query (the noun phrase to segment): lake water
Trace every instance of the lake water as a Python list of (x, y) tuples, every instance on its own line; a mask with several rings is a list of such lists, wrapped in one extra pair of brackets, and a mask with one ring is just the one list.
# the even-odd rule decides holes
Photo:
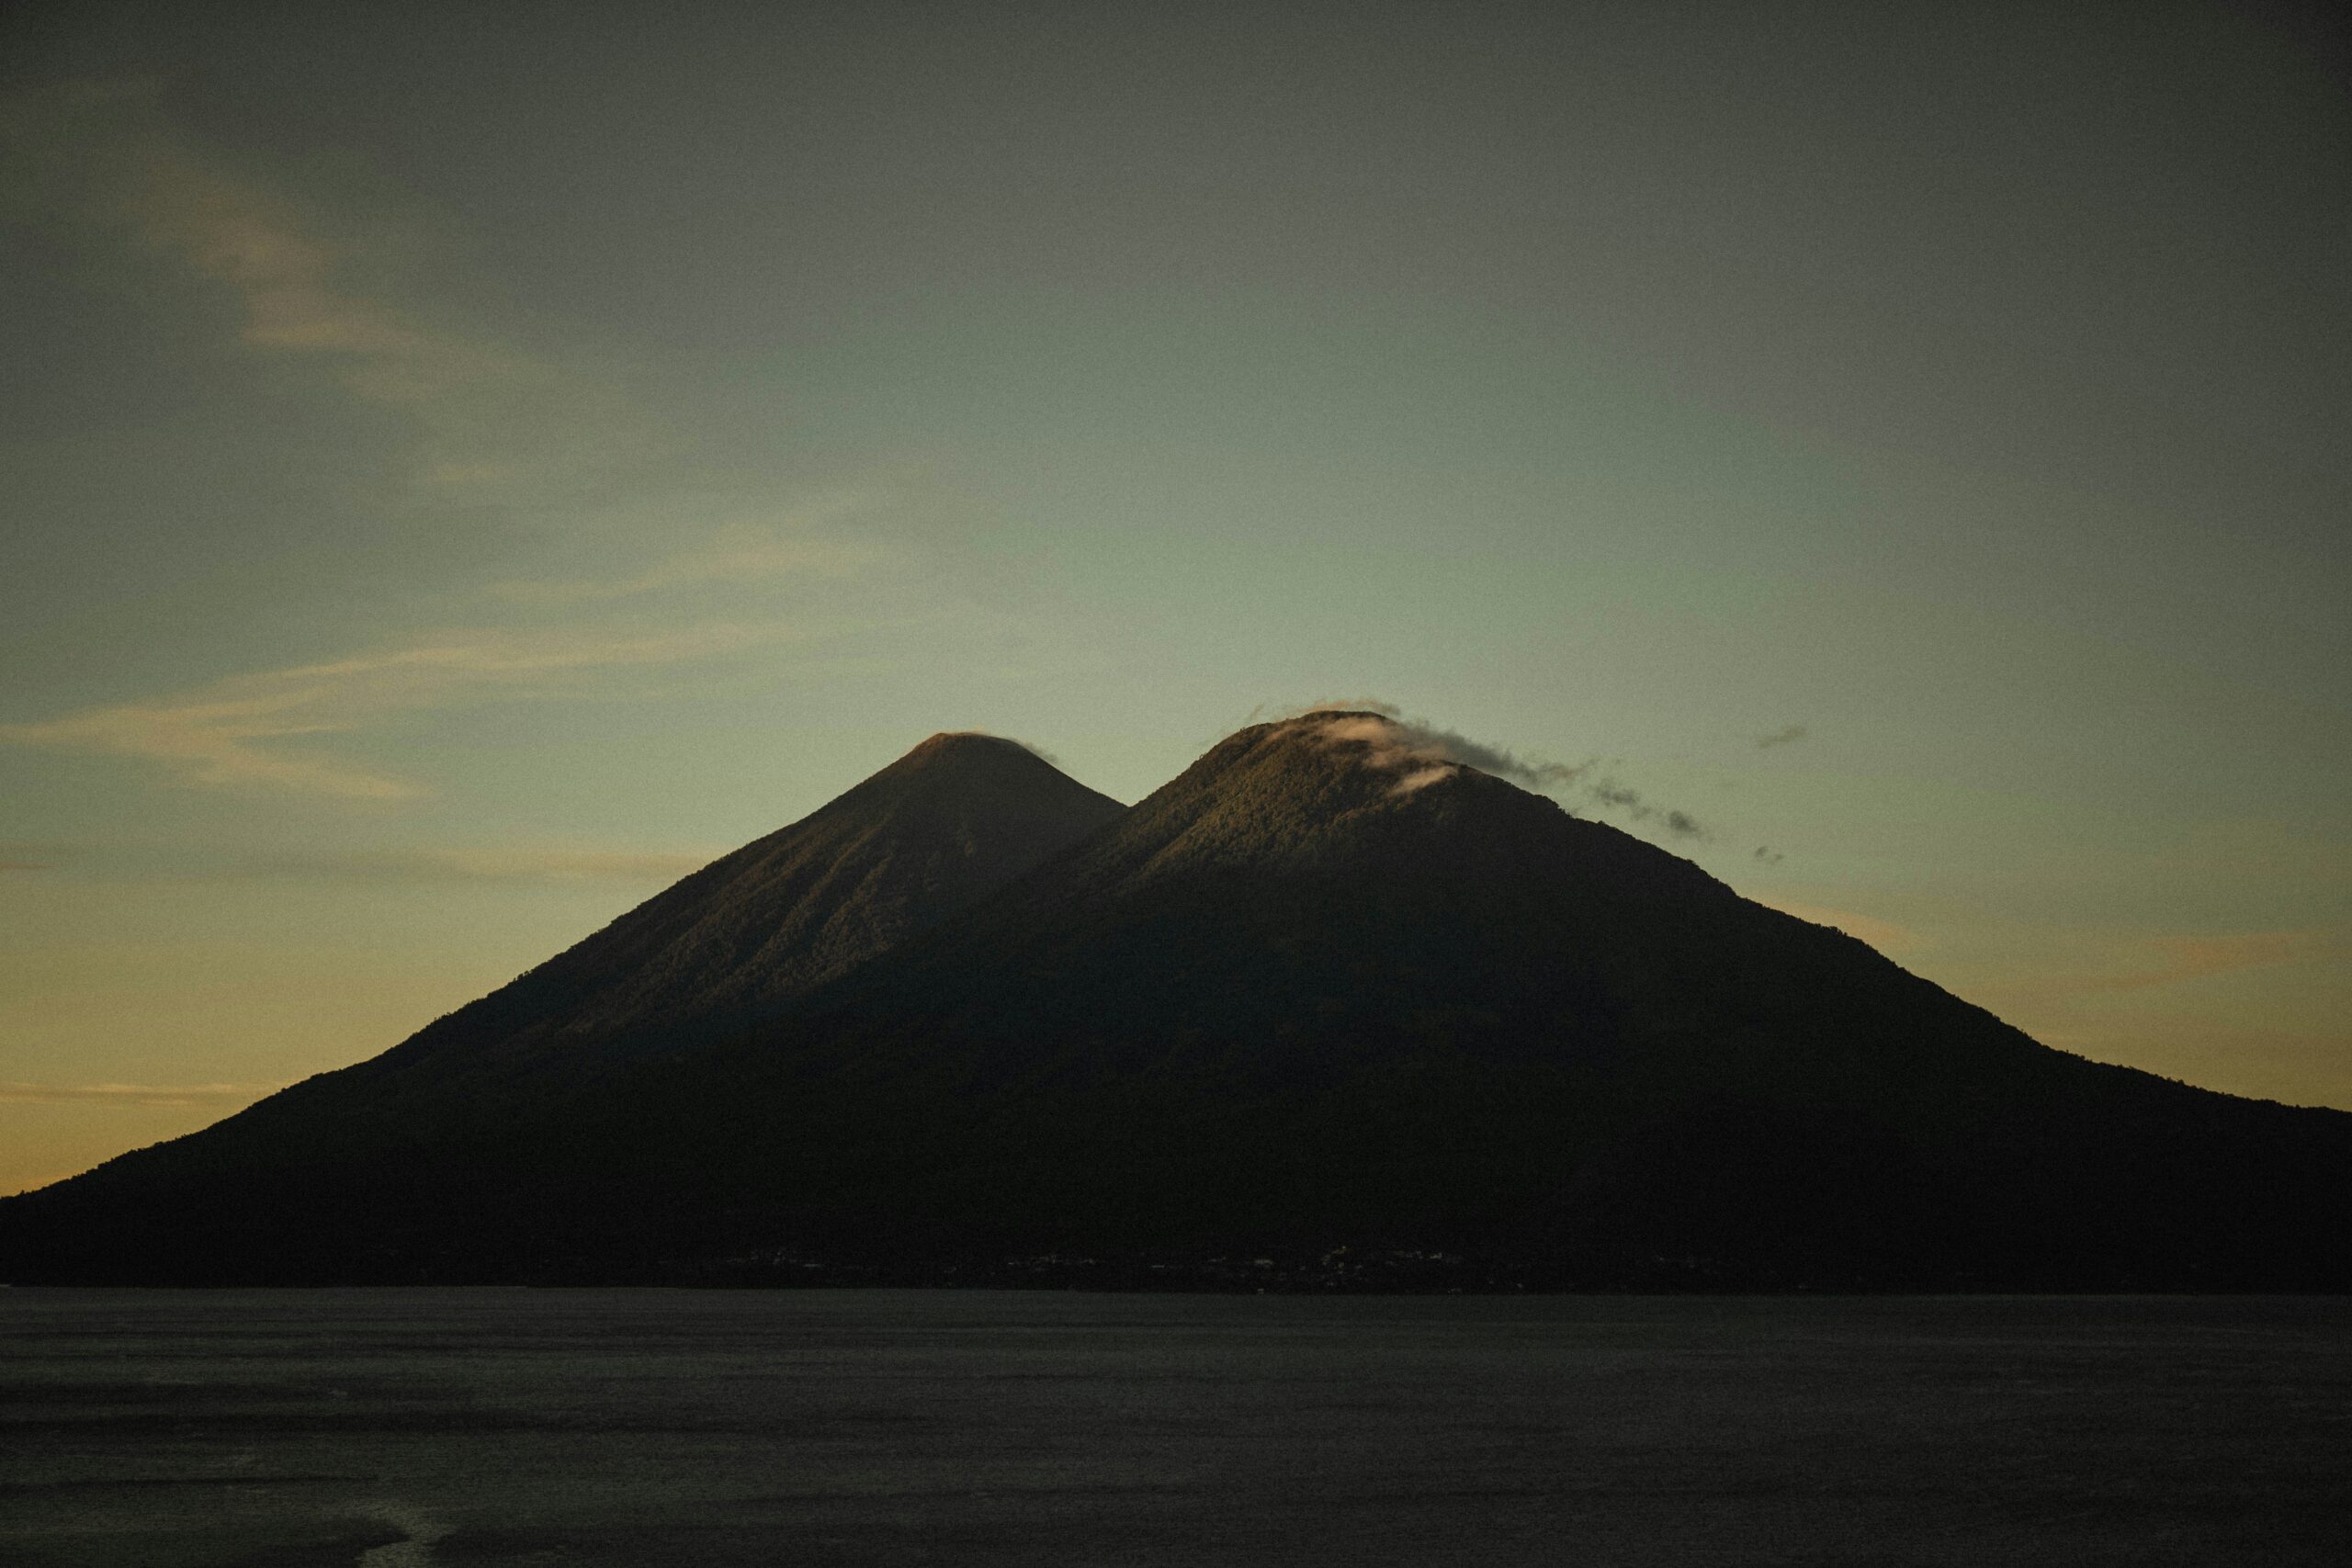
[(0, 1290), (0, 1561), (13, 1565), (602, 1564), (2337, 1564), (2352, 1559), (2352, 1304), (2341, 1300), (2062, 1299), (1324, 1298), (889, 1292), (713, 1292), (609, 1291), (84, 1292)]

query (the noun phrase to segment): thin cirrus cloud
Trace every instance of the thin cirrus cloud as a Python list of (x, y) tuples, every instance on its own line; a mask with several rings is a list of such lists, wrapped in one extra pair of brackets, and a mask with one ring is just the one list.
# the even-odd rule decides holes
[[(1967, 965), (1965, 993), (2057, 1048), (2206, 1082), (2214, 1087), (2301, 1103), (2341, 1103), (2346, 1086), (2340, 1010), (2326, 994), (2327, 976), (2352, 949), (2352, 934), (2340, 928), (2152, 936), (2095, 931), (2032, 931), (2009, 953)], [(2232, 1022), (2218, 1012), (2231, 976), (2290, 970), (2256, 976), (2253, 983), (2274, 1000), (2256, 1022)]]
[(276, 859), (243, 868), (246, 874), (324, 876), (338, 879), (401, 883), (482, 883), (514, 885), (668, 884), (702, 868), (718, 856), (715, 853), (522, 847), (507, 848), (458, 847), (360, 852), (344, 855)]
[(2307, 931), (2275, 931), (2219, 935), (2166, 937), (2147, 940), (2135, 949), (2129, 967), (2070, 977), (2069, 988), (2084, 991), (2134, 991), (2246, 969), (2291, 963), (2317, 955), (2325, 944), (2324, 933)]
[[(155, 83), (85, 81), (0, 96), (0, 135), (11, 206), (89, 243), (126, 244), (166, 260), (236, 303), (236, 341), (253, 353), (320, 367), (352, 398), (401, 413), (419, 436), (413, 479), (420, 493), (462, 490), (469, 502), (528, 501), (540, 515), (577, 515), (552, 503), (581, 495), (618, 466), (675, 446), (658, 425), (598, 382), (468, 333), (448, 331), (383, 296), (400, 253), (418, 241), (380, 212), (356, 225), (249, 178), (172, 124)], [(363, 730), (394, 712), (594, 688), (596, 673), (711, 658), (810, 635), (772, 617), (721, 621), (682, 597), (802, 576), (832, 580), (861, 570), (888, 553), (879, 542), (824, 534), (824, 525), (879, 503), (872, 493), (847, 491), (777, 502), (752, 519), (727, 523), (662, 556), (605, 574), (494, 584), (489, 593), (528, 619), (554, 607), (593, 608), (670, 594), (658, 625), (641, 611), (619, 625), (529, 626), (431, 634), (348, 659), (248, 673), (149, 699), (99, 705), (38, 721), (0, 725), (0, 742), (136, 760), (185, 787), (258, 790), (351, 802), (395, 803), (428, 793), (424, 784), (337, 753), (328, 738)]]
[(2123, 938), (2109, 934), (2039, 930), (2016, 933), (2022, 939), (2006, 954), (1954, 953), (1951, 944), (1902, 924), (1849, 909), (1765, 898), (1766, 906), (1812, 923), (1835, 927), (1887, 954), (1910, 958), (1932, 950), (1943, 953), (1973, 976), (1970, 992), (2033, 1017), (2035, 1037), (2064, 1045), (2052, 1020), (2073, 1017), (2069, 1009), (2094, 997), (2138, 992), (2246, 970), (2298, 963), (2342, 952), (2343, 933), (2314, 930)]
[(414, 478), (424, 487), (492, 493), (578, 479), (663, 445), (655, 423), (599, 381), (468, 333), (447, 330), (347, 281), (357, 271), (383, 274), (386, 247), (332, 236), (317, 213), (236, 172), (171, 124), (153, 81), (75, 82), (21, 92), (0, 100), (0, 124), (15, 180), (42, 217), (96, 230), (175, 262), (194, 276), (230, 292), (242, 309), (236, 341), (255, 352), (321, 361), (353, 398), (403, 413), (425, 438)]
[[(383, 212), (356, 223), (249, 177), (172, 124), (156, 83), (84, 81), (0, 96), (0, 134), (11, 205), (86, 243), (123, 244), (164, 259), (235, 302), (236, 341), (250, 352), (325, 370), (350, 398), (399, 412), (418, 435), (412, 478), (419, 494), (462, 491), (469, 502), (528, 502), (539, 515), (577, 515), (553, 503), (582, 496), (621, 467), (675, 446), (662, 426), (598, 381), (467, 332), (449, 331), (386, 296), (400, 256), (421, 239)], [(775, 619), (727, 620), (673, 604), (656, 626), (640, 613), (622, 626), (524, 626), (431, 634), (353, 658), (237, 675), (192, 690), (0, 727), (0, 742), (138, 760), (176, 784), (376, 803), (400, 802), (427, 793), (425, 785), (337, 753), (327, 738), (360, 731), (394, 712), (593, 688), (595, 673), (710, 658), (808, 635)], [(796, 576), (836, 578), (860, 570), (885, 553), (878, 543), (823, 535), (822, 525), (877, 503), (873, 496), (847, 491), (774, 505), (763, 517), (727, 524), (662, 557), (596, 576), (494, 584), (490, 594), (519, 612), (604, 605), (677, 590), (711, 592)]]
[(676, 630), (630, 633), (576, 628), (537, 632), (482, 631), (445, 636), (384, 652), (234, 677), (188, 694), (146, 702), (93, 707), (52, 720), (0, 726), (0, 742), (121, 757), (153, 764), (176, 784), (220, 788), (255, 788), (359, 802), (397, 802), (426, 794), (425, 786), (309, 749), (316, 737), (350, 733), (394, 713), (503, 697), (563, 694), (585, 676), (742, 652), (804, 635), (784, 624), (709, 622)]
[[(47, 749), (133, 758), (157, 764), (177, 784), (219, 787), (262, 786), (302, 794), (357, 800), (400, 800), (423, 793), (417, 785), (325, 758), (281, 750), (264, 743), (351, 728), (349, 723), (305, 717), (322, 711), (314, 692), (289, 688), (243, 697), (187, 698), (96, 707), (45, 722), (0, 726), (0, 740)], [(247, 681), (266, 687), (276, 677), (259, 676)]]
[(0, 1103), (77, 1103), (121, 1106), (181, 1107), (243, 1105), (252, 1103), (285, 1086), (278, 1084), (214, 1083), (170, 1086), (108, 1083), (62, 1085), (0, 1081)]
[(759, 522), (739, 521), (718, 525), (699, 543), (639, 568), (609, 576), (507, 581), (492, 585), (492, 594), (516, 604), (555, 606), (601, 604), (681, 590), (763, 585), (788, 578), (838, 579), (860, 572), (888, 560), (891, 549), (877, 541), (826, 534), (819, 531), (845, 518), (879, 509), (883, 498), (868, 492), (843, 491), (784, 509), (775, 519)]
[(301, 880), (380, 884), (492, 884), (520, 886), (664, 885), (689, 874), (721, 856), (723, 849), (666, 850), (555, 844), (413, 846), (334, 851), (285, 851), (256, 854), (116, 843), (104, 845), (0, 846), (0, 856), (26, 851), (51, 857), (38, 861), (0, 858), (0, 869), (51, 870), (71, 864), (80, 880), (202, 882), (270, 880)]
[(2073, 1009), (2103, 997), (2118, 998), (2254, 969), (2276, 967), (2343, 955), (2346, 940), (2343, 932), (2311, 929), (2149, 937), (2092, 932), (2041, 936), (2030, 953), (1991, 966), (1980, 992), (2028, 1010), (2060, 1010), (2056, 1017), (2073, 1017)]

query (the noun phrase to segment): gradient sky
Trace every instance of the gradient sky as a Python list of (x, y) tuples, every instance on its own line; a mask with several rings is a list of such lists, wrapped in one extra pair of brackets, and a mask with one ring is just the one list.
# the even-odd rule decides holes
[(202, 1125), (272, 1087), (368, 1056), (558, 950), (714, 854), (803, 815), (939, 728), (1014, 734), (1123, 800), (1147, 794), (1258, 708), (1368, 696), (1530, 759), (1596, 764), (1561, 802), (1666, 844), (1750, 896), (1843, 927), (2053, 1045), (2243, 1094), (2352, 1106), (2352, 119), (2333, 43), (2284, 6), (141, 6), (28, 1), (0, 13), (0, 1192)]

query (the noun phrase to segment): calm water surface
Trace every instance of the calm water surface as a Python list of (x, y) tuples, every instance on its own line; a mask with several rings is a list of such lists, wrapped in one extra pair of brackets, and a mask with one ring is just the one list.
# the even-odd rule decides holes
[(0, 1290), (0, 1561), (14, 1565), (888, 1564), (2312, 1564), (2352, 1562), (2352, 1304), (2340, 1300), (1419, 1298), (1161, 1297), (1038, 1293), (420, 1291), (193, 1292)]

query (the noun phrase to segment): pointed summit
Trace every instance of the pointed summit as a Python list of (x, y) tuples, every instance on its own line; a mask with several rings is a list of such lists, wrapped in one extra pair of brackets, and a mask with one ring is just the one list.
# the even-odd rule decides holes
[(933, 734), (865, 783), (871, 784), (889, 781), (996, 778), (1007, 781), (1026, 779), (1050, 788), (1047, 781), (1058, 779), (1070, 783), (1048, 760), (1019, 741), (981, 731), (944, 731)]
[(1121, 814), (1122, 806), (1076, 782), (1018, 742), (970, 732), (937, 734), (805, 818), (724, 856), (498, 991), (432, 1025), (379, 1061), (386, 1067), (410, 1071), (420, 1059), (463, 1052), (470, 1068), (672, 1052), (740, 1025), (957, 912)]
[(892, 771), (911, 764), (922, 764), (952, 759), (1006, 758), (1017, 753), (1043, 762), (1046, 759), (1018, 741), (981, 730), (938, 731), (915, 746), (892, 767)]
[(1724, 890), (1690, 863), (1610, 828), (1573, 818), (1555, 802), (1456, 758), (1442, 742), (1377, 712), (1324, 710), (1243, 728), (1215, 746), (1178, 777), (1137, 804), (1056, 874), (1068, 897), (1083, 886), (1094, 897), (1169, 879), (1211, 875), (1218, 866), (1241, 868), (1261, 884), (1282, 885), (1307, 875), (1360, 877), (1374, 887), (1400, 879), (1428, 887), (1442, 882), (1476, 884), (1497, 895), (1529, 877), (1529, 858), (1572, 845), (1575, 857), (1609, 862), (1612, 876)]
[[(567, 950), (370, 1060), (305, 1080), (193, 1135), (130, 1154), (12, 1205), (19, 1225), (28, 1213), (70, 1213), (80, 1202), (119, 1203), (115, 1238), (63, 1232), (65, 1251), (90, 1250), (99, 1258), (84, 1278), (136, 1278), (335, 1277), (363, 1267), (368, 1226), (448, 1205), (445, 1224), (482, 1200), (464, 1162), (435, 1164), (451, 1147), (480, 1148), (630, 1065), (665, 1060), (768, 1018), (797, 998), (971, 906), (1120, 815), (1123, 806), (1080, 784), (1018, 743), (973, 733), (938, 734), (808, 816), (718, 859)], [(272, 1214), (280, 1254), (259, 1263), (209, 1237), (221, 1223), (248, 1235)], [(199, 1213), (181, 1211), (182, 1191), (202, 1193)]]

